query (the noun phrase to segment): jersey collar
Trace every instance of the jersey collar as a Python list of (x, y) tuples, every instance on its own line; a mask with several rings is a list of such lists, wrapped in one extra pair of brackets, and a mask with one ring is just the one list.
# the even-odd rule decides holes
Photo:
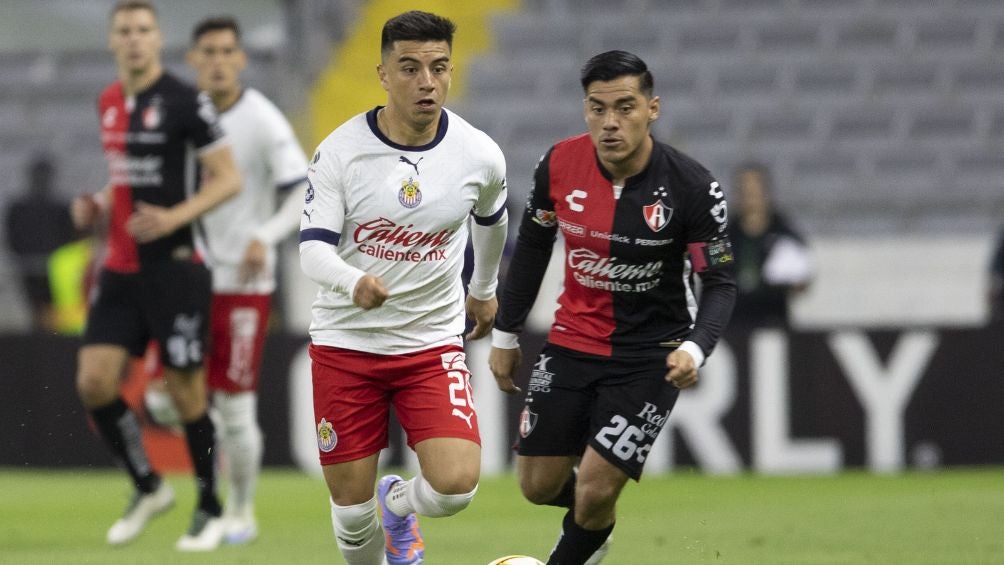
[(417, 152), (430, 150), (437, 146), (445, 136), (448, 128), (448, 114), (445, 109), (442, 109), (436, 134), (433, 140), (426, 144), (418, 146), (412, 146), (402, 145), (394, 142), (381, 132), (377, 124), (377, 114), (383, 106), (377, 106), (366, 113), (367, 124), (374, 135), (383, 143), (395, 149), (404, 151)]

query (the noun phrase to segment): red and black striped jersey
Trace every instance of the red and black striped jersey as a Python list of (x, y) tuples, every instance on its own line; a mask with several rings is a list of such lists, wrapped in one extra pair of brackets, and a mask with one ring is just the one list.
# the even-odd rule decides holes
[(184, 226), (164, 237), (145, 244), (138, 244), (126, 230), (125, 224), (138, 201), (168, 208), (186, 199), (197, 189), (200, 177), (197, 155), (209, 150), (223, 139), (216, 112), (207, 94), (201, 93), (168, 73), (164, 73), (152, 86), (132, 96), (126, 95), (119, 80), (111, 84), (99, 95), (98, 106), (102, 143), (109, 169), (110, 211), (105, 268), (116, 272), (131, 273), (139, 271), (144, 264), (170, 260), (185, 260), (196, 257), (192, 226)]
[[(552, 147), (538, 163), (502, 297), (496, 328), (519, 333), (537, 295), (559, 229), (565, 241), (564, 283), (549, 338), (550, 343), (596, 355), (664, 355), (685, 340), (692, 340), (709, 355), (728, 320), (735, 298), (735, 285), (731, 271), (732, 255), (727, 233), (727, 205), (722, 188), (707, 169), (694, 160), (666, 144), (655, 142), (650, 162), (642, 172), (626, 180), (624, 187), (614, 187), (610, 174), (599, 163), (590, 137), (585, 134), (564, 140)], [(702, 279), (700, 309), (694, 292), (693, 275), (696, 271)]]

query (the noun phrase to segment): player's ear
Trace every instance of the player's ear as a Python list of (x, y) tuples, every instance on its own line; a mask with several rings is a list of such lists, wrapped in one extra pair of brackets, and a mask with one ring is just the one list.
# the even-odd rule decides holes
[(385, 90), (389, 90), (389, 85), (387, 79), (387, 73), (385, 68), (382, 63), (377, 65), (376, 69), (380, 83)]
[(661, 106), (661, 100), (659, 96), (655, 96), (648, 102), (649, 110), (649, 116), (648, 120), (650, 124), (651, 123), (658, 119), (660, 114)]

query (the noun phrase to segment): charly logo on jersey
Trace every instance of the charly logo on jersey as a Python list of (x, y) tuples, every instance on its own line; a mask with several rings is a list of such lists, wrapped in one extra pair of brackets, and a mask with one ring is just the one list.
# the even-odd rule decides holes
[(724, 192), (722, 191), (718, 182), (715, 181), (710, 184), (708, 194), (717, 200), (716, 204), (710, 209), (710, 213), (714, 219), (719, 225), (718, 232), (721, 233), (727, 229), (728, 219), (728, 214), (727, 203), (724, 199)]
[(661, 186), (652, 193), (658, 199), (651, 204), (643, 206), (643, 216), (646, 223), (653, 232), (659, 232), (669, 223), (673, 213), (673, 209), (665, 204), (662, 200), (663, 197), (667, 197), (668, 193), (665, 187)]
[(162, 100), (159, 96), (155, 96), (151, 100), (149, 105), (142, 111), (142, 123), (145, 129), (156, 129), (162, 122), (164, 113)]
[(521, 437), (526, 438), (533, 432), (538, 420), (538, 414), (530, 410), (529, 406), (524, 406), (524, 407), (520, 414), (519, 423), (519, 433)]
[(333, 428), (333, 425), (324, 418), (317, 424), (317, 440), (320, 451), (327, 453), (332, 451), (335, 449), (338, 440), (337, 435)]
[(417, 207), (422, 202), (422, 194), (419, 188), (419, 183), (410, 176), (406, 181), (402, 181), (402, 186), (398, 193), (398, 200), (401, 205), (409, 209)]
[(574, 189), (565, 197), (565, 201), (567, 202), (569, 210), (576, 212), (580, 212), (584, 211), (585, 207), (579, 200), (584, 200), (588, 195), (587, 191), (580, 189)]

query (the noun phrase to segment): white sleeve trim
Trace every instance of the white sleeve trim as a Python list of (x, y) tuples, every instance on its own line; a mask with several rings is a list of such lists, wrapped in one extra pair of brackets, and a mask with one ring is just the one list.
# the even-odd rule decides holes
[(488, 300), (494, 297), (498, 283), (499, 266), (504, 249), (507, 236), (507, 213), (503, 212), (502, 216), (495, 224), (488, 226), (479, 225), (476, 221), (471, 221), (471, 235), (474, 254), (474, 268), (467, 292), (474, 298), (480, 300)]
[(514, 349), (519, 348), (518, 334), (507, 332), (497, 329), (492, 329), (491, 346), (501, 349)]
[(703, 366), (705, 359), (705, 355), (699, 345), (692, 341), (684, 341), (678, 348), (677, 350), (684, 351), (690, 354), (694, 361), (695, 367), (699, 367)]

